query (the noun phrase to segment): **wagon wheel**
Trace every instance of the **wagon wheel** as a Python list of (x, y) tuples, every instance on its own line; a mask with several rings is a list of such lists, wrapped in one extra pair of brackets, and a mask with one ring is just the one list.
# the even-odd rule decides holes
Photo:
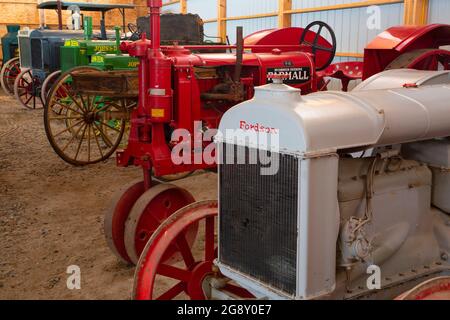
[(40, 94), (41, 84), (41, 80), (37, 76), (33, 75), (32, 70), (27, 68), (20, 73), (15, 80), (14, 85), (14, 94), (17, 100), (25, 107), (31, 109), (42, 108), (44, 104), (41, 98)]
[(405, 68), (415, 69), (420, 70), (450, 70), (450, 51), (446, 50), (436, 49), (421, 49), (408, 52), (401, 55), (394, 60), (387, 66), (385, 70)]
[[(147, 242), (163, 221), (170, 217), (176, 211), (194, 202), (194, 197), (186, 190), (171, 184), (159, 184), (144, 192), (135, 202), (125, 223), (124, 241), (127, 254), (131, 261), (136, 264)], [(186, 234), (187, 244), (192, 244), (196, 238), (197, 232), (197, 225), (193, 224)], [(171, 258), (176, 250), (166, 252), (166, 259)]]
[(3, 66), (0, 73), (0, 82), (2, 87), (6, 94), (10, 96), (14, 96), (14, 84), (15, 80), (20, 73), (21, 72), (20, 67), (20, 62), (18, 57), (16, 57), (6, 62)]
[(110, 205), (105, 214), (104, 227), (104, 231), (107, 243), (109, 247), (118, 258), (127, 263), (132, 263), (126, 252), (124, 240), (125, 223), (132, 208), (137, 199), (145, 192), (144, 181), (135, 181), (123, 187), (114, 194)]
[(75, 92), (71, 86), (72, 74), (97, 68), (84, 67), (76, 68), (61, 75), (50, 91), (44, 112), (44, 121), (47, 137), (55, 152), (65, 161), (74, 165), (84, 165), (96, 163), (108, 159), (115, 151), (120, 144), (124, 133), (127, 114), (124, 101), (96, 95)]
[(48, 75), (44, 81), (42, 85), (41, 92), (41, 100), (45, 103), (46, 103), (50, 90), (55, 82), (56, 82), (58, 78), (61, 74), (61, 71), (59, 70), (56, 71)]
[[(216, 242), (216, 234), (217, 200), (208, 200), (194, 203), (177, 211), (158, 228), (147, 243), (138, 263), (135, 273), (133, 295), (135, 299), (144, 300), (150, 299), (165, 300), (174, 299), (183, 294), (192, 299), (197, 300), (206, 299), (203, 286), (203, 281), (206, 277), (219, 274), (213, 267), (213, 262), (217, 255)], [(200, 225), (202, 236), (198, 238), (195, 244), (188, 246), (185, 236), (186, 231), (194, 225)], [(242, 288), (228, 282), (223, 289), (243, 298), (253, 298), (251, 294)], [(164, 261), (165, 255), (175, 249), (182, 256), (182, 260), (172, 263)], [(156, 287), (163, 284), (164, 290)]]

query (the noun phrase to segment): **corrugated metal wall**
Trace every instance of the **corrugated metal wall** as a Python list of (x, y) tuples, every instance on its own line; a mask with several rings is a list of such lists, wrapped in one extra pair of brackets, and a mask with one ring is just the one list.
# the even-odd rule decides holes
[(449, 24), (450, 22), (450, 1), (448, 0), (431, 0), (429, 1), (428, 22), (431, 23), (444, 23)]

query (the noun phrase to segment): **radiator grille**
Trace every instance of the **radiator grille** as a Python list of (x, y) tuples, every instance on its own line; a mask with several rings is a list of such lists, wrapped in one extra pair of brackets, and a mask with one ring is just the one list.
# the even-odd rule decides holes
[(30, 38), (28, 37), (18, 37), (19, 45), (20, 63), (22, 68), (30, 68), (31, 66), (31, 58), (30, 54), (31, 50), (30, 43)]
[[(220, 225), (219, 256), (220, 262), (242, 273), (257, 279), (264, 283), (294, 296), (296, 289), (297, 216), (298, 178), (298, 159), (290, 155), (278, 154), (279, 160), (279, 169), (276, 175), (261, 175), (260, 170), (263, 166), (259, 160), (256, 164), (248, 164), (248, 159), (258, 151), (254, 149), (244, 147), (232, 146), (235, 161), (220, 165), (219, 176), (220, 208), (219, 206)], [(246, 164), (237, 164), (236, 159), (237, 152), (246, 152)], [(231, 154), (225, 144), (220, 146), (224, 159)]]
[(42, 43), (41, 39), (31, 39), (31, 60), (32, 68), (35, 69), (43, 69), (43, 62), (42, 47)]

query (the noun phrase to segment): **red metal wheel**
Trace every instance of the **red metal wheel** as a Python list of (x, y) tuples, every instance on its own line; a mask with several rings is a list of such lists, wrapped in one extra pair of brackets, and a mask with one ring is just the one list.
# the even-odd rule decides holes
[[(185, 293), (189, 299), (201, 300), (206, 298), (203, 288), (203, 281), (206, 277), (217, 273), (213, 267), (213, 262), (217, 255), (216, 242), (216, 220), (218, 209), (216, 200), (207, 200), (194, 203), (181, 209), (175, 213), (161, 225), (148, 242), (140, 258), (136, 269), (134, 282), (133, 297), (140, 300), (156, 299), (161, 300), (173, 299)], [(194, 225), (201, 225), (200, 234), (194, 246), (186, 246), (185, 231)], [(242, 298), (251, 298), (253, 297), (247, 290), (232, 284), (228, 284), (222, 289)], [(165, 262), (165, 255), (175, 247), (184, 260), (174, 263)], [(161, 290), (160, 285), (167, 287)]]
[(104, 230), (107, 243), (110, 248), (116, 256), (124, 262), (128, 263), (132, 263), (132, 262), (127, 253), (125, 247), (124, 237), (125, 227), (125, 223), (132, 208), (138, 198), (144, 193), (145, 189), (143, 180), (138, 182), (134, 182), (125, 186), (115, 193), (113, 196), (111, 205), (105, 213)]
[(41, 81), (38, 77), (34, 75), (31, 69), (24, 69), (16, 78), (14, 84), (14, 94), (17, 100), (25, 107), (29, 109), (33, 109), (42, 108), (44, 104), (41, 98), (40, 92), (41, 86)]
[(6, 94), (13, 96), (14, 94), (14, 84), (15, 80), (20, 73), (21, 72), (20, 67), (20, 62), (18, 57), (17, 57), (5, 62), (5, 63), (2, 67), (1, 71), (0, 72), (0, 82), (2, 87)]
[(394, 300), (450, 300), (450, 277), (446, 276), (442, 277), (434, 278), (424, 282), (420, 284), (414, 288), (404, 293)]
[(422, 49), (418, 50), (414, 50), (401, 55), (389, 64), (386, 68), (386, 70), (394, 69), (407, 68), (421, 70), (450, 70), (450, 51), (446, 50), (436, 49)]
[[(173, 213), (195, 201), (194, 197), (184, 189), (171, 184), (159, 184), (149, 189), (139, 197), (132, 208), (125, 224), (125, 247), (128, 255), (133, 263), (137, 263), (141, 253), (145, 247), (147, 242), (163, 221), (170, 217)], [(197, 226), (192, 226), (185, 235), (189, 245), (194, 241), (197, 234)], [(172, 253), (168, 252), (166, 258), (170, 258), (175, 250), (172, 250)]]

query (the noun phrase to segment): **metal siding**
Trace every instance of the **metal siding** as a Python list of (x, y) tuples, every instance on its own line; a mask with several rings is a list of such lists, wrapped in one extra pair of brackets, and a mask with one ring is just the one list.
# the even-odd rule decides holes
[(187, 3), (187, 12), (190, 13), (197, 14), (204, 20), (212, 19), (216, 19), (217, 17), (217, 0), (188, 0)]
[(326, 6), (333, 5), (345, 4), (359, 2), (363, 1), (361, 0), (293, 0), (292, 3), (292, 8), (295, 9), (299, 9), (310, 8)]
[(278, 0), (244, 0), (246, 1), (238, 0), (227, 0), (227, 15), (228, 17), (248, 15), (277, 12), (278, 10)]
[(162, 11), (162, 13), (180, 13), (180, 3), (174, 3), (174, 4), (163, 6)]
[(209, 23), (205, 23), (204, 26), (205, 41), (211, 41), (216, 42), (221, 40), (218, 38), (216, 38), (218, 33), (218, 26), (217, 22), (211, 22)]
[(292, 18), (292, 26), (304, 27), (311, 22), (318, 20), (328, 23), (335, 32), (337, 39), (337, 52), (362, 53), (366, 44), (372, 40), (377, 35), (389, 27), (395, 25), (402, 24), (403, 14), (403, 4), (399, 3), (397, 4), (385, 5), (379, 6), (381, 19), (380, 28), (378, 29), (369, 30), (366, 25), (367, 17), (368, 19), (367, 7), (323, 11), (298, 14), (294, 14)]
[(278, 18), (276, 17), (266, 17), (268, 18), (263, 18), (240, 20), (233, 20), (227, 21), (227, 33), (230, 39), (230, 43), (234, 44), (236, 41), (236, 26), (242, 26), (243, 28), (244, 36), (246, 36), (257, 31), (268, 29), (277, 28)]
[(430, 0), (429, 5), (428, 23), (440, 23), (449, 24), (450, 22), (450, 1), (448, 0)]

